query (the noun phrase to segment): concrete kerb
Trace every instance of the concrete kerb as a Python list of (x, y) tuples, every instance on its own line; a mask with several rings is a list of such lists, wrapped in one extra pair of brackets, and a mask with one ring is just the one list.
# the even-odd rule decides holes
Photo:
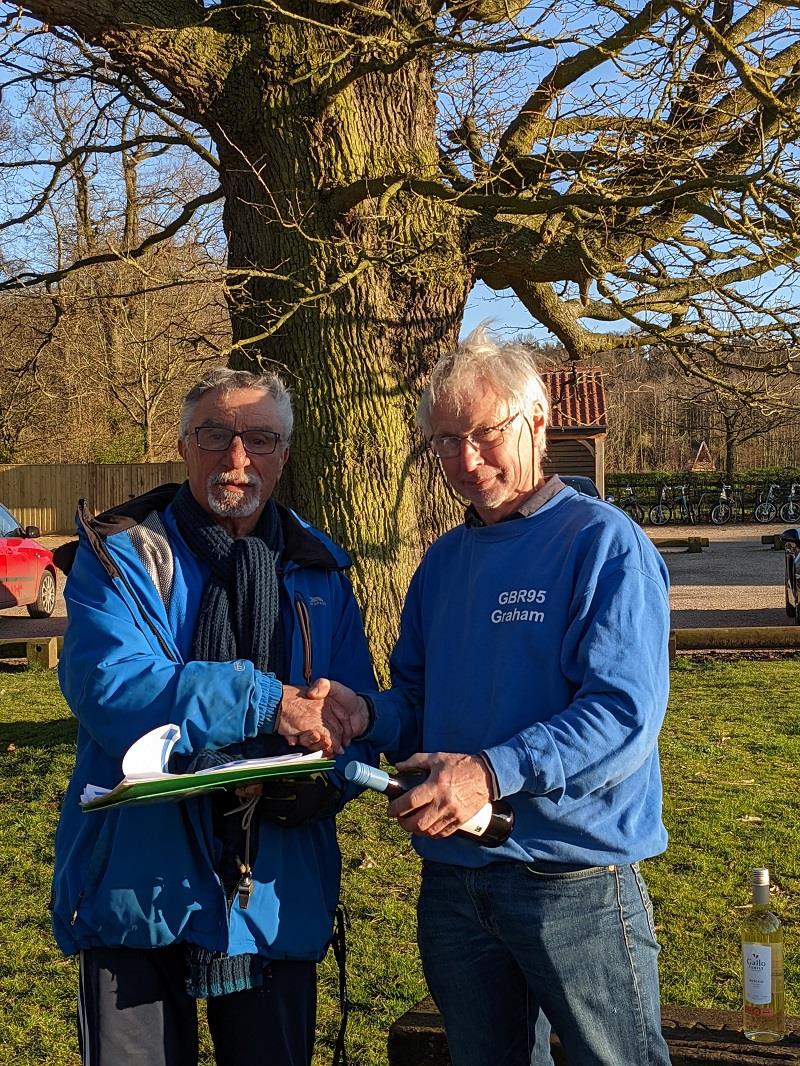
[(765, 650), (800, 651), (800, 626), (771, 626), (763, 627), (689, 628), (671, 630), (669, 640), (669, 660), (673, 662), (678, 652), (714, 650)]

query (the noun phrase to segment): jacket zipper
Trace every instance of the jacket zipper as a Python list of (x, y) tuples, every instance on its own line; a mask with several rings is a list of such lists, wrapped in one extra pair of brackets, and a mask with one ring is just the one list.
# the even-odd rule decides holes
[(77, 899), (74, 910), (73, 910), (70, 921), (70, 926), (74, 927), (77, 921), (79, 910), (85, 894), (85, 890), (81, 890)]
[(300, 593), (295, 593), (294, 604), (303, 644), (303, 675), (307, 686), (311, 685), (313, 677), (313, 653), (310, 620), (308, 608)]
[[(310, 618), (307, 606), (300, 593), (294, 593), (294, 605), (300, 631), (303, 647), (303, 674), (307, 685), (311, 685), (313, 674), (313, 655)], [(233, 906), (238, 894), (241, 905), (242, 886), (244, 878), (252, 878), (249, 864), (247, 870), (238, 886), (234, 886), (229, 896), (225, 891), (221, 878), (217, 875), (225, 900), (225, 909), (228, 929), (230, 930)], [(243, 909), (247, 906), (245, 902)]]

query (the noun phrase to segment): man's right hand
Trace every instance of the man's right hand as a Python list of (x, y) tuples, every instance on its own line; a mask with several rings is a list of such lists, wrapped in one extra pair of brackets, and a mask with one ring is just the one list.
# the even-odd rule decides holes
[(320, 747), (326, 757), (341, 753), (354, 737), (364, 732), (369, 724), (369, 714), (365, 700), (346, 686), (326, 678), (320, 678), (305, 690), (289, 685), (283, 685), (282, 708), (276, 731), (286, 738), (290, 745), (298, 744), (310, 748)]
[(290, 745), (300, 744), (309, 748), (320, 748), (325, 757), (331, 757), (342, 752), (342, 730), (338, 717), (326, 711), (324, 695), (312, 695), (312, 689), (302, 689), (284, 683), (280, 714), (276, 727), (276, 732), (285, 737)]

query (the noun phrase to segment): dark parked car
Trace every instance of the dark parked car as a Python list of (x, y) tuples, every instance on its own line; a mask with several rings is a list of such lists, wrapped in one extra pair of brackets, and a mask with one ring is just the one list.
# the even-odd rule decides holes
[(800, 625), (800, 528), (791, 528), (784, 531), (781, 535), (784, 547), (785, 571), (785, 603), (787, 615), (794, 618), (796, 623)]
[(573, 488), (577, 491), (585, 495), (596, 498), (600, 498), (600, 495), (594, 482), (590, 477), (584, 476), (559, 474), (558, 476), (563, 483)]
[(49, 617), (55, 608), (56, 598), (56, 570), (51, 551), (33, 539), (39, 535), (39, 528), (32, 526), (22, 529), (14, 516), (0, 503), (0, 608), (26, 606), (29, 614), (35, 618)]

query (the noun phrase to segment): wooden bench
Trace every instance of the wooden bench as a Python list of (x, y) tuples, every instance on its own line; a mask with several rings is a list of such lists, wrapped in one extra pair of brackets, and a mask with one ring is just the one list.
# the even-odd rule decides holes
[(663, 538), (655, 537), (650, 538), (652, 543), (657, 549), (668, 548), (685, 548), (688, 553), (700, 553), (704, 547), (709, 547), (709, 537), (689, 536), (684, 538), (672, 537)]
[(783, 551), (784, 549), (784, 544), (780, 534), (763, 534), (761, 537), (761, 543), (765, 545), (771, 545), (772, 550)]
[[(800, 1017), (787, 1017), (787, 1035), (782, 1041), (772, 1044), (755, 1044), (746, 1040), (740, 1030), (741, 1016), (738, 1012), (696, 1009), (691, 1007), (664, 1005), (662, 1009), (662, 1030), (669, 1047), (672, 1066), (798, 1066), (800, 1062)], [(451, 1066), (440, 1015), (430, 998), (420, 1002), (391, 1026), (388, 1039), (388, 1058), (390, 1066)], [(551, 1049), (556, 1066), (569, 1066), (556, 1036), (551, 1039)], [(634, 1063), (626, 1063), (619, 1066), (639, 1066)], [(475, 994), (480, 996), (480, 989), (476, 987)]]

